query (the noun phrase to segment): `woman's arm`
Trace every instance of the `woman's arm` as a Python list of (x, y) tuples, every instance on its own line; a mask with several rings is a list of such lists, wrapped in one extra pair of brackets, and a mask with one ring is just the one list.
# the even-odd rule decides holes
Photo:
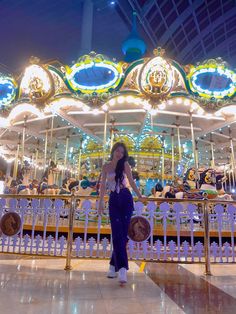
[(130, 185), (136, 194), (139, 198), (142, 198), (142, 196), (133, 179), (131, 168), (129, 164), (127, 163), (129, 162), (125, 162), (125, 172), (129, 181)]

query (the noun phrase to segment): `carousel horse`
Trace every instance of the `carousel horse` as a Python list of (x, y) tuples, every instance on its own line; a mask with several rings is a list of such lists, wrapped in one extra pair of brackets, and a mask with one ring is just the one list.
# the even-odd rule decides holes
[(4, 190), (4, 194), (17, 194), (17, 189), (18, 185), (16, 180), (13, 180), (13, 178), (9, 176), (9, 177), (6, 178), (5, 186)]
[(54, 183), (54, 174), (59, 172), (59, 171), (56, 164), (52, 161), (51, 161), (43, 176), (42, 181), (39, 187), (39, 192), (42, 194), (50, 195), (49, 194), (55, 195), (59, 193), (60, 191), (59, 187)]
[(232, 196), (226, 193), (225, 193), (222, 182), (223, 183), (225, 179), (227, 178), (220, 174), (216, 175), (216, 170), (210, 168), (205, 170), (200, 174), (200, 179), (199, 183), (200, 185), (200, 189), (206, 192), (207, 194), (207, 198), (211, 199), (228, 200), (232, 200)]
[(213, 169), (209, 168), (200, 173), (200, 177), (199, 184), (201, 190), (209, 190), (216, 191), (216, 180), (215, 171)]
[(65, 178), (62, 182), (62, 186), (59, 192), (59, 195), (64, 195), (71, 194), (71, 192), (69, 188), (70, 183), (70, 179), (69, 178)]
[(195, 168), (189, 168), (185, 174), (183, 181), (184, 186), (186, 191), (191, 190), (195, 190), (197, 187), (197, 173)]
[(24, 164), (22, 168), (18, 170), (17, 179), (18, 185), (17, 190), (17, 194), (22, 195), (30, 195), (31, 193), (31, 182), (30, 178), (31, 168), (28, 162), (24, 160)]

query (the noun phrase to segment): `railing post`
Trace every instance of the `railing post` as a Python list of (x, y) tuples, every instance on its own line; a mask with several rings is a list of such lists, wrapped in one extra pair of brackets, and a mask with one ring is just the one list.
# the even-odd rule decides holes
[(212, 275), (210, 269), (210, 239), (209, 224), (208, 207), (208, 200), (205, 199), (204, 202), (204, 243), (205, 261), (205, 275), (210, 276)]
[(71, 204), (69, 214), (69, 221), (68, 232), (67, 245), (66, 264), (64, 269), (67, 270), (72, 270), (71, 261), (71, 257), (73, 241), (73, 231), (74, 217), (76, 205), (76, 200), (75, 196), (74, 191), (72, 191), (71, 198)]

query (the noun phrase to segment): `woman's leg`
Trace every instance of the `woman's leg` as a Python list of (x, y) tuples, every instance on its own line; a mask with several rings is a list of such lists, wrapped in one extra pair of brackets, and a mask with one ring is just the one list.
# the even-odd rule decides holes
[(119, 194), (113, 192), (110, 197), (109, 208), (110, 217), (112, 233), (113, 243), (113, 250), (112, 257), (110, 263), (111, 265), (115, 266), (115, 270), (117, 271), (122, 268), (128, 269), (128, 260), (126, 248), (127, 241), (127, 237), (128, 229), (133, 209), (133, 200), (130, 192), (125, 190), (121, 190)]

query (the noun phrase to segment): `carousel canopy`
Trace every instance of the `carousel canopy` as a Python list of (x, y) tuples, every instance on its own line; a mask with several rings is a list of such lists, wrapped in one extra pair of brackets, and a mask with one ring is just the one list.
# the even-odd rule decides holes
[[(148, 150), (157, 151), (163, 146), (168, 154), (174, 144), (176, 159), (179, 153), (178, 148), (180, 144), (185, 158), (192, 159), (193, 148), (199, 152), (199, 164), (210, 164), (213, 149), (217, 165), (230, 162), (230, 146), (234, 145), (236, 138), (235, 116), (236, 110), (235, 104), (236, 76), (234, 67), (235, 43), (233, 38), (236, 17), (234, 1), (196, 1), (190, 6), (188, 1), (120, 1), (86, 1), (92, 3), (94, 7), (93, 47), (109, 56), (93, 52), (78, 57), (79, 46), (75, 48), (76, 36), (81, 37), (82, 10), (85, 1), (71, 2), (66, 9), (68, 14), (62, 14), (65, 10), (62, 1), (41, 1), (27, 6), (28, 1), (21, 1), (21, 10), (17, 10), (16, 1), (3, 2), (0, 12), (1, 23), (7, 23), (14, 11), (14, 23), (19, 22), (13, 33), (11, 27), (2, 27), (0, 31), (6, 30), (8, 38), (14, 38), (18, 58), (22, 56), (22, 62), (17, 59), (7, 40), (1, 51), (2, 60), (12, 71), (1, 65), (0, 72), (0, 132), (1, 155), (8, 161), (14, 160), (18, 144), (22, 145), (24, 133), (24, 155), (30, 158), (38, 148), (40, 159), (45, 159), (45, 141), (48, 155), (57, 152), (59, 161), (64, 161), (66, 142), (69, 138), (69, 151), (73, 155), (82, 147), (83, 152), (103, 150), (104, 140), (108, 151), (112, 136), (128, 141), (134, 151)], [(125, 62), (122, 55), (116, 60), (121, 44), (125, 39), (124, 52), (137, 52), (134, 62)], [(23, 68), (26, 52), (50, 58), (58, 57), (69, 62), (51, 61), (43, 61), (33, 56)], [(36, 27), (41, 24), (41, 31), (37, 35), (37, 45), (29, 49), (25, 49), (34, 39)], [(136, 24), (132, 27), (132, 13), (135, 8), (138, 21), (142, 22), (137, 31)], [(25, 34), (23, 47), (20, 34), (23, 30)], [(157, 43), (167, 50), (155, 48)], [(68, 45), (62, 40), (63, 36), (67, 37)], [(50, 54), (43, 51), (46, 46)], [(138, 45), (132, 45), (135, 38)], [(141, 58), (147, 46), (147, 53)], [(153, 139), (147, 145), (148, 137)], [(79, 25), (74, 21), (79, 17)], [(27, 15), (31, 26), (28, 27)], [(40, 15), (40, 11), (48, 13)]]

